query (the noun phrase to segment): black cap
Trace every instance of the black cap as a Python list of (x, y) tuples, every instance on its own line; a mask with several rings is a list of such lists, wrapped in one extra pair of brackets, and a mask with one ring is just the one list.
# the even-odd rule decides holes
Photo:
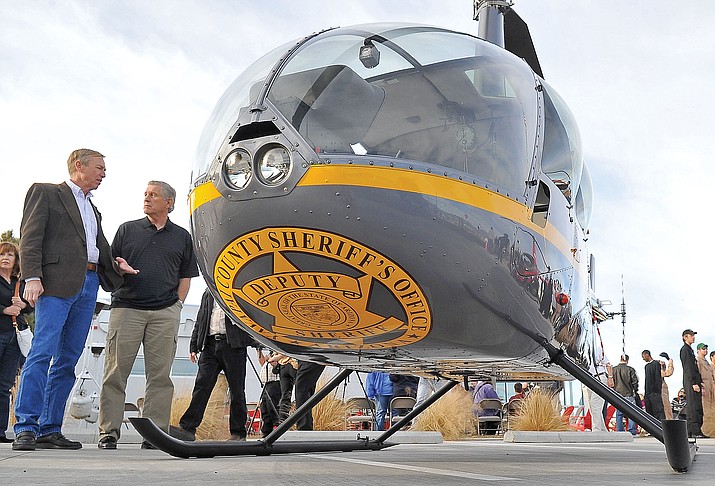
[(669, 360), (670, 359), (668, 354), (665, 352), (661, 352), (659, 356), (663, 357), (667, 360)]
[(682, 335), (683, 337), (689, 334), (692, 335), (694, 335), (698, 333), (696, 332), (691, 329), (685, 329), (682, 333)]

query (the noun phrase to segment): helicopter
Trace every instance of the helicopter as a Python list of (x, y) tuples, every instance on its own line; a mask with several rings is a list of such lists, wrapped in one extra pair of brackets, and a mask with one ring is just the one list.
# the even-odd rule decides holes
[[(198, 262), (210, 290), (227, 315), (265, 346), (300, 359), (339, 367), (343, 370), (264, 440), (245, 444), (187, 444), (171, 438), (142, 419), (131, 420), (153, 445), (180, 457), (332, 450), (377, 449), (387, 446), (387, 438), (463, 379), (475, 377), (525, 381), (579, 379), (665, 443), (662, 426), (587, 373), (594, 354), (594, 259), (586, 248), (594, 193), (576, 120), (565, 102), (545, 80), (526, 26), (507, 1), (474, 1), (480, 32), (477, 36), (440, 27), (399, 23), (379, 23), (328, 29), (278, 47), (255, 62), (231, 84), (214, 109), (201, 136), (191, 176), (190, 203), (192, 233)], [(289, 444), (274, 441), (353, 370), (414, 374), (453, 380), (376, 440)], [(673, 468), (686, 470), (695, 452), (678, 437)]]

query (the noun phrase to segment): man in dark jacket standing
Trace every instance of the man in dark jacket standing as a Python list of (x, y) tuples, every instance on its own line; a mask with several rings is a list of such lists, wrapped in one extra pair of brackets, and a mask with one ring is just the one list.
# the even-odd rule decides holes
[(224, 370), (230, 392), (230, 405), (229, 426), (231, 435), (230, 440), (246, 441), (247, 431), (246, 427), (247, 411), (245, 385), (247, 347), (257, 345), (252, 337), (231, 321), (217, 304), (207, 288), (203, 295), (190, 342), (190, 360), (199, 366), (190, 404), (180, 420), (178, 428), (170, 427), (171, 435), (182, 440), (195, 440), (195, 433), (203, 418), (211, 394), (216, 384), (219, 373)]
[[(619, 364), (613, 368), (614, 389), (627, 401), (635, 405), (636, 403), (636, 394), (638, 393), (639, 381), (636, 370), (628, 365), (629, 356), (624, 354), (621, 357)], [(624, 431), (623, 418), (623, 413), (619, 410), (616, 411), (616, 430), (620, 432)], [(637, 431), (636, 424), (633, 420), (629, 420), (629, 431), (633, 436), (637, 436)]]
[(686, 405), (687, 425), (689, 437), (702, 438), (706, 437), (701, 430), (703, 419), (702, 394), (702, 380), (694, 353), (691, 347), (695, 339), (696, 332), (690, 329), (685, 329), (682, 334), (682, 338), (684, 343), (680, 351), (680, 358), (682, 363), (683, 375), (683, 386), (686, 393), (687, 404)]

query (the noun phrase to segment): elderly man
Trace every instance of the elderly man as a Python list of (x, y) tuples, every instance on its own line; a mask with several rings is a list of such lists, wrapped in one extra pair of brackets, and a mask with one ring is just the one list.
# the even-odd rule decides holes
[(683, 375), (683, 387), (686, 393), (686, 399), (687, 403), (686, 408), (688, 433), (689, 437), (700, 438), (706, 437), (701, 431), (703, 420), (702, 391), (702, 378), (700, 374), (695, 356), (691, 346), (694, 342), (696, 332), (691, 329), (687, 329), (682, 332), (683, 345), (680, 351), (680, 358), (682, 363)]
[[(170, 221), (168, 215), (174, 208), (176, 192), (169, 184), (161, 181), (150, 181), (144, 194), (144, 218), (122, 224), (119, 228), (112, 244), (112, 254), (123, 258), (140, 271), (135, 275), (127, 276), (123, 285), (112, 293), (112, 302), (106, 346), (105, 368), (100, 399), (99, 428), (100, 436), (99, 449), (115, 449), (122, 425), (127, 380), (140, 346), (143, 345), (147, 384), (143, 416), (152, 419), (157, 426), (168, 433), (174, 386), (170, 374), (176, 349), (181, 310), (190, 286), (190, 279), (199, 275), (190, 235), (187, 231)], [(148, 442), (144, 442), (141, 448), (152, 448)]]
[(15, 406), (16, 423), (14, 427), (16, 437), (12, 445), (13, 450), (56, 449), (81, 449), (81, 443), (69, 440), (61, 432), (66, 402), (75, 381), (75, 366), (82, 352), (92, 319), (99, 285), (109, 292), (122, 283), (121, 273), (135, 271), (122, 260), (113, 261), (109, 245), (102, 231), (100, 214), (91, 202), (92, 191), (98, 188), (105, 176), (104, 155), (88, 148), (72, 151), (68, 159), (69, 180), (60, 184), (39, 183), (32, 185), (26, 196), (21, 224), (20, 261), (22, 274), (26, 282), (23, 298), (35, 307), (35, 334), (32, 347), (24, 365)]

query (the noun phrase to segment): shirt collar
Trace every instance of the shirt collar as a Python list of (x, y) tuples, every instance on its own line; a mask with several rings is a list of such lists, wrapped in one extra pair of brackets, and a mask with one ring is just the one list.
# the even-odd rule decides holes
[[(149, 217), (145, 217), (143, 221), (143, 227), (146, 228), (154, 227), (155, 229), (155, 225), (147, 218)], [(166, 224), (162, 230), (171, 230), (174, 225), (168, 218)]]
[(88, 199), (93, 196), (92, 191), (89, 192), (85, 195), (81, 188), (75, 183), (71, 180), (67, 180), (66, 183), (70, 188), (73, 193), (76, 197), (80, 197), (84, 199)]

